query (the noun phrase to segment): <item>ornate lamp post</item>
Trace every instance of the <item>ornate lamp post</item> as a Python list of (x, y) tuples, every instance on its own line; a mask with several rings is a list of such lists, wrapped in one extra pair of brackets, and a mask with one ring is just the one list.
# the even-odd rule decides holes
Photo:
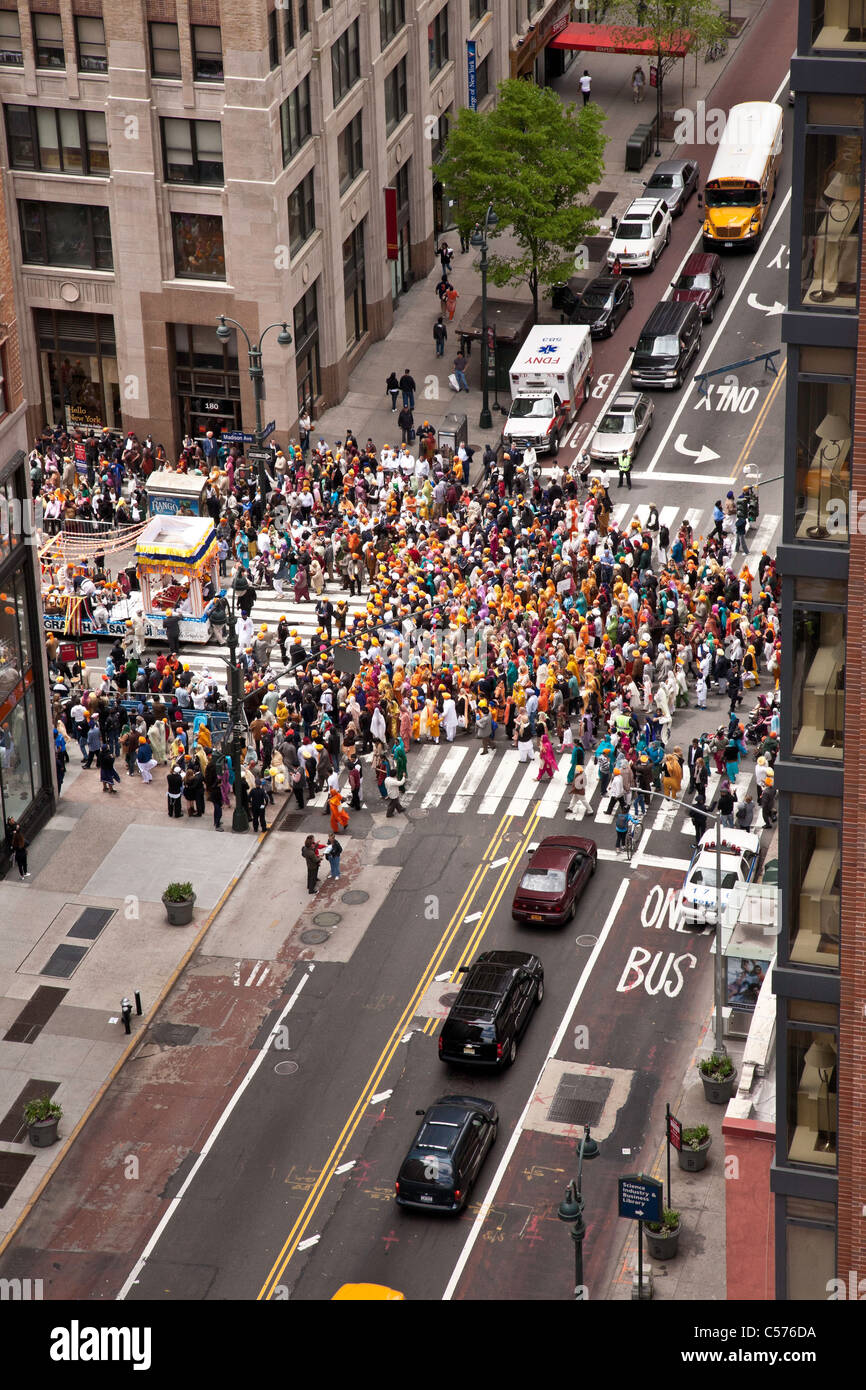
[(483, 225), (477, 224), (470, 237), (470, 243), (481, 251), (480, 266), (482, 281), (482, 339), (481, 362), (482, 384), (482, 408), (478, 424), (481, 429), (492, 429), (492, 418), (489, 403), (489, 364), (487, 298), (488, 240), (488, 230), (496, 226), (499, 221), (491, 203), (487, 210)]
[(576, 1149), (578, 1160), (577, 1181), (572, 1180), (568, 1185), (557, 1212), (558, 1218), (569, 1225), (575, 1253), (575, 1287), (574, 1298), (578, 1301), (585, 1301), (583, 1269), (583, 1243), (586, 1232), (586, 1225), (584, 1219), (584, 1203), (582, 1195), (582, 1169), (584, 1159), (590, 1160), (598, 1156), (600, 1146), (590, 1137), (590, 1125), (586, 1125), (582, 1139)]
[[(257, 343), (253, 344), (247, 332), (239, 322), (224, 315), (220, 315), (216, 335), (223, 343), (231, 337), (231, 330), (228, 325), (233, 324), (243, 335), (248, 346), (249, 374), (253, 386), (255, 407), (255, 441), (257, 452), (261, 455), (262, 443), (262, 391), (263, 383), (262, 342), (267, 332), (274, 328), (280, 328), (277, 340), (281, 346), (290, 346), (293, 341), (286, 322), (269, 324), (262, 332)], [(267, 493), (267, 483), (263, 459), (259, 457), (257, 461), (259, 492), (263, 504)]]

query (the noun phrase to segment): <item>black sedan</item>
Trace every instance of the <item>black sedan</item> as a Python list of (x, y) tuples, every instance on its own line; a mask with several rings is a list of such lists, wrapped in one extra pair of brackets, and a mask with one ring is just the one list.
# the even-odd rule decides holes
[(399, 1207), (455, 1214), (462, 1210), (485, 1159), (496, 1138), (499, 1119), (497, 1108), (493, 1102), (473, 1096), (445, 1095), (425, 1111), (416, 1111), (423, 1119), (400, 1169), (395, 1186), (395, 1201)]
[(631, 280), (626, 275), (598, 276), (585, 287), (568, 319), (569, 323), (589, 326), (593, 338), (610, 337), (634, 304), (634, 292)]

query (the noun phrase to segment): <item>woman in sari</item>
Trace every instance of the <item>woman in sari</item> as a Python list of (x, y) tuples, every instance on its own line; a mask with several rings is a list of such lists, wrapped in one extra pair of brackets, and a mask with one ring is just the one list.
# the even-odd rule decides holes
[(557, 765), (552, 745), (546, 728), (541, 737), (539, 748), (541, 764), (538, 776), (535, 780), (540, 781), (546, 776), (552, 779), (557, 771)]
[(349, 822), (349, 816), (343, 807), (342, 797), (339, 789), (335, 788), (331, 793), (328, 799), (330, 811), (330, 820), (331, 828), (335, 834), (345, 829)]

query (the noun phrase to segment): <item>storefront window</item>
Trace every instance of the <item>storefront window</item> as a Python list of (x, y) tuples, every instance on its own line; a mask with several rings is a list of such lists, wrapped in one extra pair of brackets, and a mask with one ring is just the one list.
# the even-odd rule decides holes
[(861, 189), (862, 137), (852, 132), (821, 133), (808, 131), (806, 136), (801, 291), (803, 306), (810, 308), (828, 307), (836, 311), (857, 308)]
[(845, 706), (845, 615), (841, 609), (806, 609), (794, 606), (794, 637), (792, 659), (792, 755), (818, 760), (842, 762)]
[(838, 1046), (837, 1033), (838, 1011), (835, 1006), (811, 1001), (790, 1000), (787, 1005), (789, 1021), (786, 1026), (787, 1098), (787, 1153), (790, 1162), (835, 1168), (837, 1160), (837, 1066)]
[(812, 47), (821, 51), (836, 51), (850, 54), (866, 52), (866, 7), (863, 0), (812, 0)]
[(815, 824), (792, 820), (789, 829), (789, 898), (786, 915), (790, 937), (789, 956), (793, 963), (839, 969), (841, 884), (841, 837), (839, 825)]
[(172, 228), (176, 278), (206, 279), (225, 281), (226, 275), (222, 220), (219, 216), (188, 213), (172, 213)]
[(797, 433), (796, 437), (797, 481), (794, 527), (796, 539), (810, 543), (848, 544), (851, 450), (853, 427), (853, 385), (854, 353), (846, 349), (805, 347), (800, 350), (799, 375), (797, 385)]
[(785, 1201), (786, 1261), (786, 1299), (792, 1301), (822, 1301), (827, 1299), (836, 1270), (836, 1212), (834, 1204), (811, 1199), (787, 1197)]
[(182, 432), (196, 437), (204, 435), (210, 428), (217, 435), (223, 430), (241, 429), (240, 381), (238, 367), (237, 332), (232, 328), (230, 337), (224, 342), (216, 337), (214, 322), (203, 325), (170, 324), (174, 348), (175, 386)]
[(47, 420), (67, 427), (96, 428), (106, 424), (113, 428), (121, 428), (120, 398), (114, 327), (112, 316), (38, 309), (34, 314), (43, 388), (43, 406)]

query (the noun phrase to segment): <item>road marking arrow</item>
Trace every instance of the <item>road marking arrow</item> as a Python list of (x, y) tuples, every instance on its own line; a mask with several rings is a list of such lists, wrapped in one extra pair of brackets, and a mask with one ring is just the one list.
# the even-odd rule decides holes
[(390, 1089), (384, 1091), (371, 1096), (369, 1104), (375, 1104), (387, 1100), (394, 1092)]
[(767, 306), (761, 303), (754, 293), (750, 293), (747, 298), (747, 302), (749, 306), (764, 313), (767, 316), (776, 316), (782, 314), (785, 310), (785, 305), (777, 301), (774, 302), (772, 306)]
[(482, 912), (477, 912), (468, 915), (464, 917), (464, 923), (470, 923), (474, 922), (478, 920), (483, 916)]
[(319, 1242), (320, 1238), (321, 1238), (319, 1234), (300, 1242), (296, 1248), (300, 1251), (304, 1251), (312, 1247)]
[(336, 1175), (341, 1175), (351, 1170), (355, 1165), (356, 1161), (352, 1160), (335, 1168), (334, 1173)]
[(686, 447), (687, 434), (682, 434), (677, 437), (674, 446), (677, 452), (693, 458), (697, 464), (720, 458), (719, 454), (704, 444), (699, 450), (693, 450)]

